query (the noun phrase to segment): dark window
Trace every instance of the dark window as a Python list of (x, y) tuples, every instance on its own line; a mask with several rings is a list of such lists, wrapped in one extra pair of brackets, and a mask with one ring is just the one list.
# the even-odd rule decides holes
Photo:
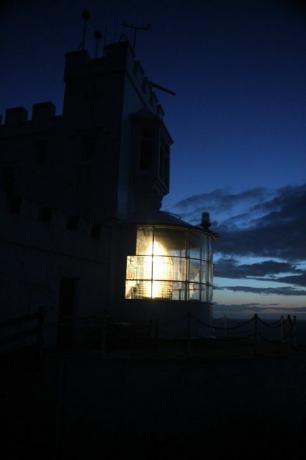
[(3, 186), (4, 190), (7, 194), (11, 194), (13, 193), (14, 185), (14, 175), (13, 171), (9, 170), (4, 170), (3, 173)]
[(51, 221), (52, 215), (52, 209), (48, 207), (45, 207), (41, 209), (41, 213), (40, 215), (41, 221), (45, 223), (49, 223)]
[(101, 224), (94, 224), (92, 227), (91, 231), (91, 235), (93, 239), (99, 240), (101, 236)]
[(68, 218), (67, 225), (67, 229), (73, 231), (77, 230), (79, 221), (79, 218), (76, 216), (71, 216)]
[(16, 214), (20, 214), (22, 200), (21, 197), (17, 196), (11, 196), (9, 199), (9, 208), (12, 213)]
[(91, 160), (94, 156), (96, 148), (96, 139), (92, 137), (84, 137), (82, 140), (81, 160), (83, 161), (87, 161)]
[(35, 159), (37, 163), (41, 165), (46, 163), (47, 157), (47, 143), (43, 141), (41, 141), (37, 143), (35, 147)]

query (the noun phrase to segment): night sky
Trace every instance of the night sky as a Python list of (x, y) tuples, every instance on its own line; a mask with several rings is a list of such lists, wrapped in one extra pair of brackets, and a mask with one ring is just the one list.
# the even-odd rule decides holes
[(106, 33), (106, 42), (117, 40), (126, 31), (120, 26), (123, 21), (139, 24), (152, 24), (151, 31), (138, 34), (136, 53), (150, 79), (175, 91), (177, 96), (158, 94), (166, 113), (166, 122), (175, 142), (172, 151), (171, 192), (164, 201), (164, 208), (193, 223), (199, 223), (201, 211), (209, 211), (216, 231), (222, 236), (215, 247), (215, 315), (226, 313), (230, 316), (247, 316), (256, 312), (269, 315), (291, 312), (302, 317), (306, 314), (306, 100), (306, 10), (301, 1), (216, 0), (163, 2), (117, 1), (13, 1), (0, 3), (0, 114), (4, 114), (6, 108), (23, 105), (30, 110), (33, 103), (51, 100), (57, 105), (57, 114), (62, 111), (64, 54), (79, 47), (81, 27), (80, 13), (85, 6), (92, 12), (87, 44), (91, 54), (94, 47), (92, 35), (97, 28)]

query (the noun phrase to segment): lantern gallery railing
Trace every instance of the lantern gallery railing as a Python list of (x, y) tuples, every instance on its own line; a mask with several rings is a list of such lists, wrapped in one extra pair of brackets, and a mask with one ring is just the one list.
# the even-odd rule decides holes
[(175, 227), (157, 226), (137, 226), (136, 255), (127, 256), (125, 299), (143, 299), (150, 298), (181, 301), (192, 300), (207, 302), (212, 302), (213, 269), (211, 237), (196, 229)]

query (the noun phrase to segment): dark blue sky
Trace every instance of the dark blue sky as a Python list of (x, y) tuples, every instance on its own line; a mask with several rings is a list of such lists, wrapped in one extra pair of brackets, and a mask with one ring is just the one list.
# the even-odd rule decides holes
[[(99, 27), (103, 32), (106, 25), (108, 42), (117, 39), (123, 30), (119, 25), (124, 21), (140, 24), (152, 23), (150, 32), (139, 34), (136, 51), (149, 78), (176, 91), (176, 97), (159, 94), (166, 112), (166, 122), (175, 141), (172, 152), (171, 191), (164, 204), (166, 208), (196, 220), (202, 210), (208, 209), (226, 241), (226, 234), (234, 241), (244, 241), (244, 252), (234, 250), (224, 243), (220, 245), (219, 265), (220, 285), (218, 302), (236, 303), (246, 295), (245, 304), (285, 304), (301, 308), (306, 307), (306, 297), (299, 292), (296, 296), (283, 295), (272, 302), (270, 292), (265, 299), (256, 297), (256, 289), (277, 288), (273, 283), (263, 285), (257, 280), (250, 281), (250, 268), (246, 269), (243, 280), (254, 292), (233, 289), (225, 299), (220, 294), (227, 282), (223, 267), (231, 271), (227, 260), (231, 260), (232, 275), (237, 288), (237, 264), (250, 266), (269, 260), (290, 263), (286, 268), (280, 266), (262, 276), (271, 280), (271, 276), (304, 276), (306, 256), (297, 258), (298, 250), (291, 254), (282, 252), (281, 245), (291, 243), (280, 238), (274, 253), (251, 244), (247, 234), (232, 235), (234, 231), (249, 230), (260, 223), (261, 227), (277, 212), (301, 228), (300, 214), (290, 214), (296, 201), (306, 208), (306, 193), (302, 185), (305, 181), (306, 161), (306, 13), (301, 1), (279, 1), (231, 0), (142, 2), (138, 1), (37, 1), (12, 1), (0, 3), (0, 115), (8, 106), (23, 105), (30, 109), (32, 103), (53, 100), (60, 114), (62, 105), (64, 53), (79, 47), (81, 26), (80, 13), (85, 6), (93, 12), (89, 30), (88, 49), (93, 50), (92, 32)], [(299, 284), (278, 283), (278, 287), (293, 288)], [(271, 234), (266, 233), (261, 237), (263, 247)], [(272, 265), (261, 265), (271, 270)]]

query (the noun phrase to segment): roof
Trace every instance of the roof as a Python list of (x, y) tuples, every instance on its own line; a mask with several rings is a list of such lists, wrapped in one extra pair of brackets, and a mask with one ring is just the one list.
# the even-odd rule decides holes
[(151, 211), (149, 212), (139, 212), (130, 216), (130, 217), (125, 220), (125, 223), (139, 225), (161, 225), (178, 227), (197, 230), (203, 233), (208, 234), (216, 238), (219, 236), (216, 233), (209, 229), (204, 228), (200, 226), (195, 226), (185, 221), (178, 216), (168, 212), (162, 211)]

